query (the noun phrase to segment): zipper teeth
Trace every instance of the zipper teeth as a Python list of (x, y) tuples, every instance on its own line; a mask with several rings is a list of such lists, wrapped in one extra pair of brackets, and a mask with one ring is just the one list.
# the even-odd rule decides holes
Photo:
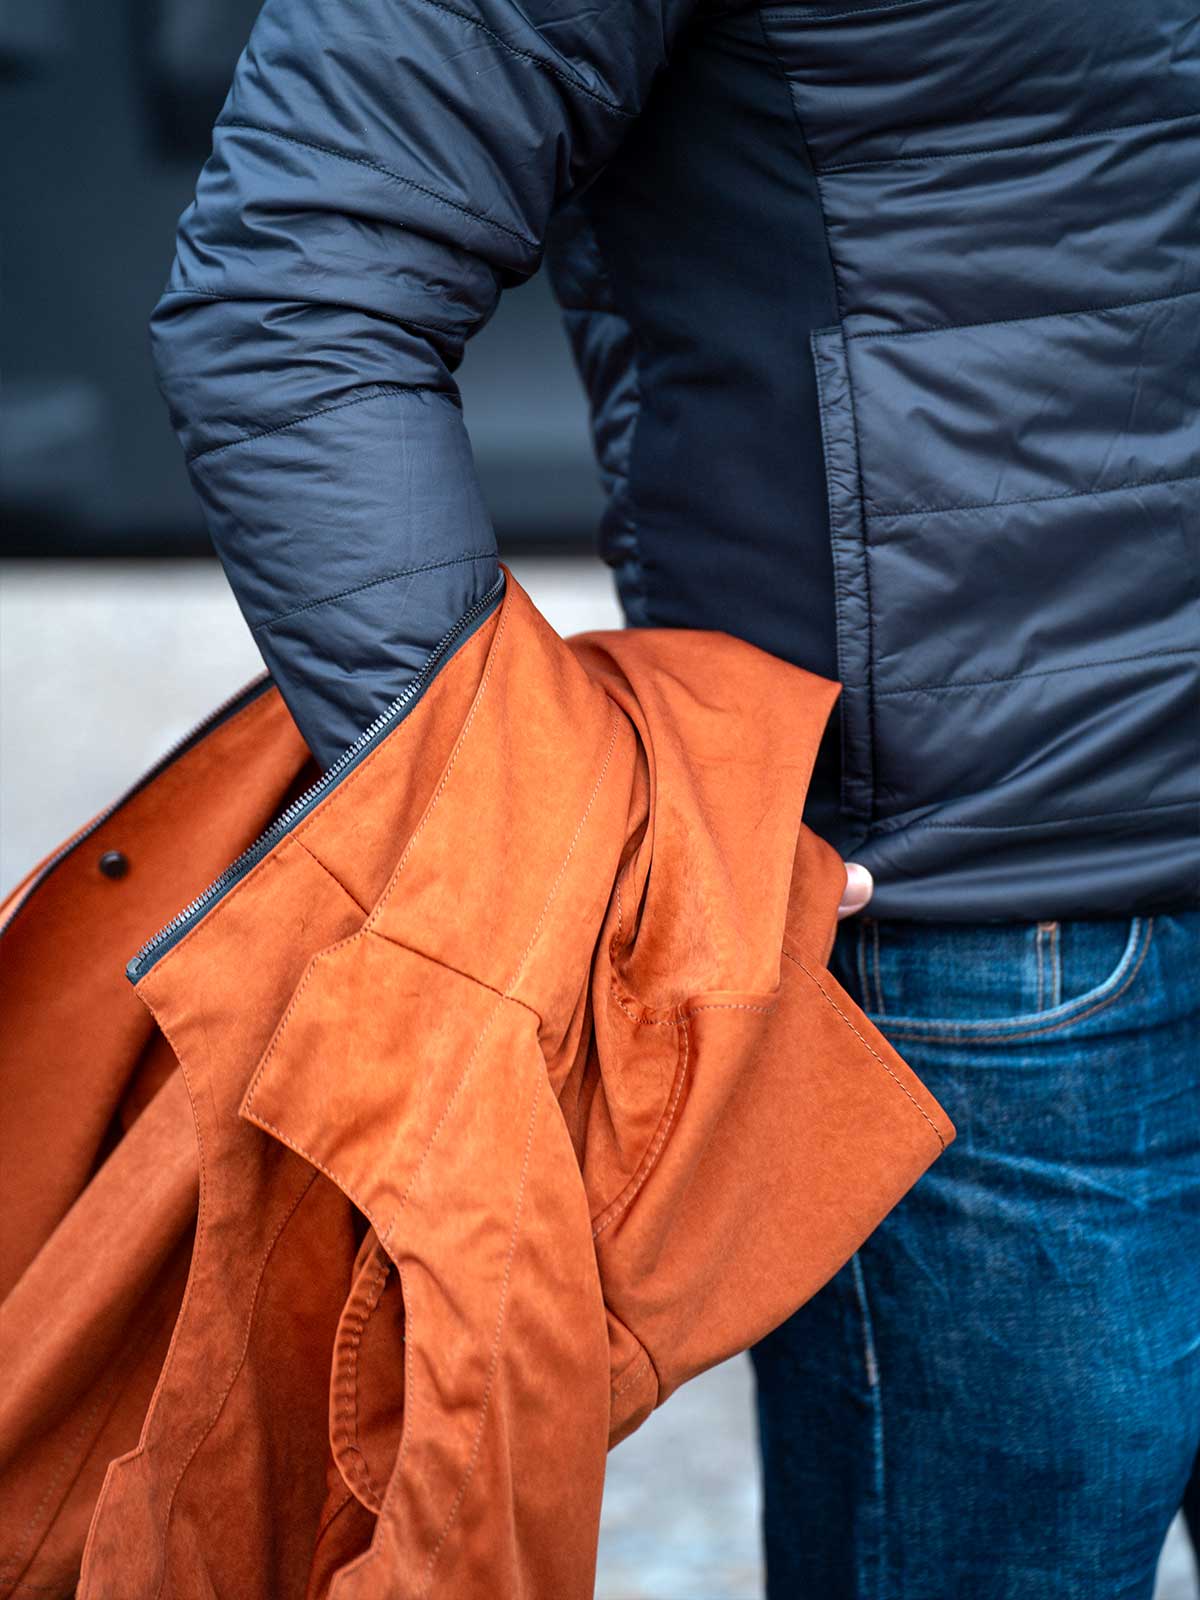
[(438, 665), (464, 631), (493, 605), (505, 587), (503, 570), (491, 588), (465, 612), (435, 646), (406, 688), (371, 722), (324, 773), (280, 814), (270, 826), (199, 894), (140, 948), (127, 964), (127, 976), (134, 979), (148, 959), (273, 847), (311, 806), (341, 779), (345, 772), (417, 696), (422, 692)]
[(173, 743), (130, 785), (86, 826), (72, 837), (47, 861), (34, 879), (30, 881), (19, 902), (13, 905), (0, 928), (0, 938), (7, 932), (32, 895), (60, 864), (109, 820), (142, 789), (213, 725), (225, 718), (242, 702), (247, 702), (270, 685), (270, 673), (263, 673), (234, 692)]

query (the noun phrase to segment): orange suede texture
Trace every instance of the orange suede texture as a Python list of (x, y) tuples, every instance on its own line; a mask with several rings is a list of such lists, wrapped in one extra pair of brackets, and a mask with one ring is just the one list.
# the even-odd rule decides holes
[[(270, 688), (154, 778), (26, 897), (15, 890), (0, 951), (4, 1120), (0, 1447), (0, 1596), (78, 1591), (83, 1600), (424, 1600), (581, 1600), (592, 1593), (606, 1451), (688, 1378), (759, 1339), (827, 1281), (954, 1136), (949, 1119), (827, 971), (843, 866), (801, 820), (813, 759), (838, 687), (719, 632), (649, 629), (558, 637), (509, 572), (501, 607), (440, 669), (424, 698), (131, 988), (125, 960), (260, 832), (310, 771), (306, 748)], [(125, 850), (132, 870), (116, 883), (95, 872), (102, 849)]]

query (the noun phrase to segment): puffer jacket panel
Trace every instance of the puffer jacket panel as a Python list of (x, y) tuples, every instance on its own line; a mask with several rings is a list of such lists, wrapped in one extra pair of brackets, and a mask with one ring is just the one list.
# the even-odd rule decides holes
[(630, 624), (722, 629), (844, 686), (810, 785), (806, 821), (874, 872), (879, 916), (962, 920), (1121, 915), (1200, 901), (1200, 41), (1191, 0), (852, 0), (759, 6), (739, 0), (621, 0), (599, 20), (540, 0), (267, 0), (238, 70), (152, 327), (158, 368), (221, 559), (283, 695), (321, 764), (327, 766), (419, 671), (438, 639), (488, 590), (497, 570), (494, 537), (473, 464), (453, 372), (502, 293), (547, 263), (589, 402), (606, 507), (599, 534)]
[[(722, 22), (689, 48), (608, 171), (574, 206), (607, 248), (608, 287), (639, 332), (642, 385), (623, 526), (608, 548), (633, 619), (723, 626), (843, 683), (838, 751), (827, 750), (810, 798), (814, 825), (875, 872), (878, 915), (937, 919), (1117, 914), (1200, 898), (1200, 39), (1184, 2), (992, 6), (973, 0), (840, 4), (766, 7)], [(759, 297), (760, 313), (727, 294), (720, 323), (696, 283), (720, 275), (722, 260)], [(724, 427), (713, 418), (732, 381), (704, 367), (724, 344), (743, 385)], [(598, 375), (604, 326), (583, 329), (576, 309), (567, 324)], [(736, 83), (757, 76), (757, 110), (723, 122)], [(625, 393), (592, 383), (599, 433)], [(811, 181), (810, 202), (774, 168), (767, 147)], [(687, 531), (716, 524), (731, 542), (723, 561), (718, 537), (684, 549)], [(780, 83), (784, 80), (793, 125), (763, 117)], [(550, 245), (571, 259), (587, 229), (579, 219)], [(735, 182), (711, 180), (706, 211), (693, 201), (722, 161), (738, 168)], [(773, 581), (755, 573), (745, 548), (769, 552)], [(663, 264), (688, 253), (685, 294)], [(775, 277), (751, 271), (763, 246)]]
[(811, 11), (763, 11), (813, 152), (838, 287), (839, 327), (816, 337), (817, 369), (827, 371), (823, 413), (843, 640), (843, 810), (863, 825), (861, 854), (880, 879), (879, 914), (938, 915), (959, 895), (977, 915), (1015, 914), (1021, 887), (1051, 879), (1052, 913), (1111, 914), (1197, 892), (1197, 649), (1200, 633), (1200, 49), (1193, 10), (1178, 0), (1132, 8), (1110, 3), (995, 7), (972, 0), (923, 0), (824, 19)]

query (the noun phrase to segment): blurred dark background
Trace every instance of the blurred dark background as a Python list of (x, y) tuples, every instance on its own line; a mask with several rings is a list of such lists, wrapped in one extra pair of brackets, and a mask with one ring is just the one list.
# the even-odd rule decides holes
[[(259, 7), (259, 0), (0, 0), (0, 200), (5, 218), (0, 410), (0, 515), (4, 553), (11, 556), (202, 555), (210, 548), (150, 364), (146, 324), (169, 271), (176, 220), (189, 201), (236, 61)], [(459, 375), (467, 424), (498, 536), (506, 553), (591, 549), (602, 500), (588, 440), (586, 406), (547, 280), (542, 275), (505, 296), (495, 317), (471, 344)]]

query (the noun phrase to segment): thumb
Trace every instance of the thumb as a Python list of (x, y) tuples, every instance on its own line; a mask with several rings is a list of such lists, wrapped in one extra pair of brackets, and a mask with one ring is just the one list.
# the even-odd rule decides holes
[(846, 885), (838, 906), (837, 915), (839, 921), (849, 916), (862, 911), (869, 902), (873, 893), (873, 877), (866, 867), (854, 862), (847, 862), (846, 867)]

